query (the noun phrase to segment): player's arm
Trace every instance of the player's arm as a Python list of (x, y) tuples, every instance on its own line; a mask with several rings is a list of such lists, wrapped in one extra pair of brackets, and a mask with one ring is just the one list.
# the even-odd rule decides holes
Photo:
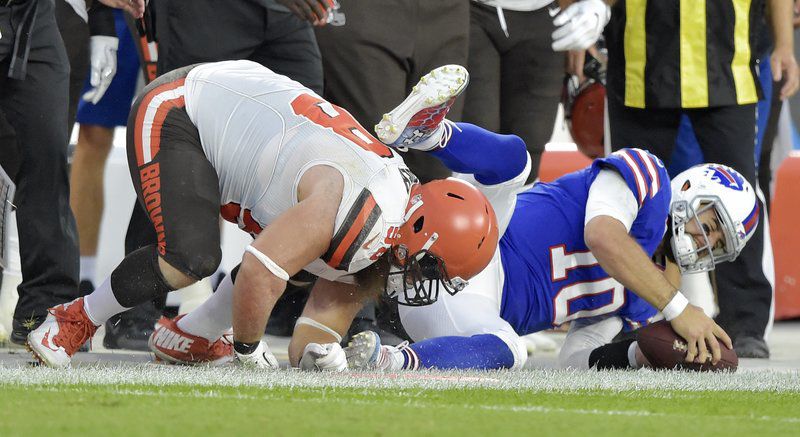
[(332, 238), (336, 216), (342, 196), (344, 183), (341, 174), (335, 169), (325, 166), (316, 166), (307, 171), (300, 180), (297, 191), (299, 202), (282, 214), (261, 232), (244, 255), (234, 288), (233, 301), (233, 325), (235, 342), (250, 345), (258, 344), (264, 332), (267, 320), (279, 296), (283, 293), (288, 279), (326, 251)]
[[(713, 364), (721, 358), (717, 336), (731, 348), (731, 342), (726, 333), (698, 307), (689, 304), (678, 290), (654, 264), (636, 240), (629, 235), (629, 230), (638, 213), (638, 205), (630, 190), (619, 175), (612, 170), (606, 169), (600, 172), (590, 188), (584, 236), (586, 244), (605, 271), (626, 287), (660, 310), (671, 323), (676, 332), (686, 340), (689, 346), (687, 361), (705, 362), (711, 356)], [(708, 347), (712, 350), (709, 356)]]

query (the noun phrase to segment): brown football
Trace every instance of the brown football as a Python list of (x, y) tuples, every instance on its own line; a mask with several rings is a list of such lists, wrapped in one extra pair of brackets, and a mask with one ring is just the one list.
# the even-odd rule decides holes
[(720, 371), (727, 370), (733, 372), (738, 368), (738, 357), (733, 349), (729, 349), (720, 341), (722, 356), (717, 365), (712, 365), (710, 361), (702, 364), (684, 362), (688, 348), (686, 343), (672, 328), (669, 322), (662, 320), (637, 330), (637, 341), (642, 352), (654, 368), (669, 369), (682, 369), (698, 371)]

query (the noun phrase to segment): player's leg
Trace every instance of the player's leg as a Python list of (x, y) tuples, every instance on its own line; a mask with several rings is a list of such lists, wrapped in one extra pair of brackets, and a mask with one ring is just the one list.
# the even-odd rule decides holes
[[(94, 283), (95, 268), (100, 222), (104, 206), (103, 183), (105, 163), (111, 149), (114, 134), (112, 128), (96, 125), (82, 124), (79, 129), (77, 146), (73, 155), (70, 178), (70, 205), (73, 211), (77, 223), (81, 261), (80, 278), (84, 289), (85, 280)], [(93, 291), (90, 287), (87, 292)]]
[(580, 369), (614, 369), (637, 368), (645, 364), (636, 342), (632, 339), (611, 343), (615, 336), (622, 330), (623, 324), (622, 320), (619, 316), (613, 315), (577, 320), (572, 322), (564, 344), (561, 349), (559, 356), (559, 366), (563, 368)]
[[(126, 125), (131, 104), (135, 96), (136, 85), (139, 72), (139, 64), (134, 44), (121, 11), (114, 11), (114, 17), (119, 46), (117, 53), (117, 69), (111, 84), (99, 102), (95, 105), (82, 99), (77, 105), (78, 139), (72, 161), (70, 179), (70, 204), (77, 221), (81, 260), (80, 287), (83, 294), (87, 294), (94, 289), (96, 256), (100, 223), (104, 206), (103, 185), (105, 165), (112, 146), (115, 127)], [(83, 92), (79, 88), (74, 92), (82, 94), (92, 88), (85, 74), (81, 81)]]
[[(23, 280), (18, 289), (19, 298), (13, 321), (12, 341), (24, 344), (27, 333), (46, 318), (48, 307), (77, 298), (78, 252), (74, 219), (68, 203), (69, 195), (68, 175), (66, 167), (68, 78), (69, 74), (67, 57), (54, 21), (52, 2), (43, 2), (38, 5), (37, 15), (30, 30), (30, 50), (27, 63), (18, 61), (16, 67), (27, 65), (27, 75), (24, 80), (15, 80), (4, 76), (0, 83), (0, 110), (10, 124), (1, 123), (2, 138), (9, 134), (7, 127), (12, 126), (16, 136), (2, 154), (12, 155), (9, 149), (19, 148), (20, 164), (16, 177), (17, 189), (14, 203), (16, 207), (21, 265)], [(0, 69), (8, 69), (10, 56), (0, 63)], [(4, 32), (3, 42), (11, 37)]]
[(380, 340), (374, 333), (366, 332), (356, 336), (346, 350), (351, 367), (381, 368), (387, 370), (430, 368), (450, 369), (459, 368), (495, 369), (500, 368), (521, 368), (527, 359), (526, 347), (512, 327), (500, 317), (500, 298), (503, 275), (500, 258), (497, 254), (484, 271), (472, 279), (467, 287), (455, 295), (444, 294), (433, 304), (420, 307), (399, 306), (400, 318), (408, 334), (417, 342), (409, 346), (405, 345), (398, 347), (380, 345)]
[[(183, 99), (179, 89), (186, 71), (172, 75), (166, 75), (151, 85), (134, 105), (129, 123), (128, 148), (129, 166), (139, 200), (145, 207), (158, 236), (158, 243), (137, 250), (128, 255), (105, 281), (89, 296), (52, 309), (45, 323), (29, 336), (28, 343), (38, 358), (52, 366), (66, 366), (77, 347), (93, 335), (97, 327), (113, 315), (187, 285), (213, 273), (220, 260), (218, 217), (219, 194), (216, 173), (203, 154), (198, 134), (182, 107)], [(176, 338), (163, 346), (196, 353), (205, 352), (209, 347), (208, 342)]]

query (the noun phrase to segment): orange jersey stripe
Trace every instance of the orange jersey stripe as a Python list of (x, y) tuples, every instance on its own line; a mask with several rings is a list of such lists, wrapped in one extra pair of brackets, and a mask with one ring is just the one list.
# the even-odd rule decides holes
[[(138, 167), (144, 165), (144, 156), (143, 149), (144, 145), (143, 138), (143, 126), (147, 110), (154, 97), (163, 92), (175, 89), (183, 85), (185, 81), (185, 77), (180, 79), (160, 85), (147, 93), (139, 104), (135, 120), (134, 135), (134, 143)], [(158, 131), (160, 134), (160, 125)]]

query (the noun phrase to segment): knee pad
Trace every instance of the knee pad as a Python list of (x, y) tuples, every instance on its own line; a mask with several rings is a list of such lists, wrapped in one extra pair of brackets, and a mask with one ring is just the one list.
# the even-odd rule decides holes
[(164, 278), (158, 264), (158, 254), (155, 245), (149, 245), (128, 254), (112, 273), (110, 280), (113, 293), (118, 302), (124, 307), (131, 308), (147, 301), (155, 299), (165, 295), (174, 289)]
[(200, 280), (212, 275), (217, 269), (222, 259), (221, 250), (218, 245), (213, 248), (206, 248), (202, 250), (175, 252), (168, 251), (164, 257), (169, 264), (188, 276), (196, 280)]

